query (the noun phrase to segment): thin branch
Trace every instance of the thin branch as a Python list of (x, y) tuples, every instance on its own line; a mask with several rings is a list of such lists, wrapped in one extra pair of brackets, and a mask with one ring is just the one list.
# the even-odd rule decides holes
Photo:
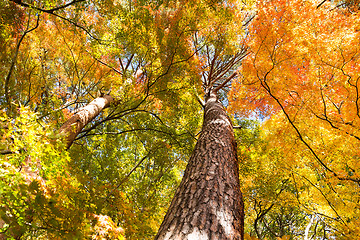
[(231, 75), (222, 83), (213, 90), (215, 93), (221, 89), (230, 81), (237, 76), (237, 72), (235, 72)]
[(126, 65), (124, 69), (123, 67), (123, 74), (126, 75), (126, 72), (131, 63), (133, 58), (135, 54), (132, 54), (128, 60), (127, 65)]
[[(330, 172), (336, 177), (340, 180), (347, 180), (352, 181), (358, 183), (360, 183), (360, 178), (342, 177), (328, 167), (326, 165), (318, 156), (315, 152), (311, 147), (304, 139), (298, 128), (296, 127), (294, 123), (290, 118), (290, 117), (283, 106), (278, 98), (276, 98), (270, 89), (269, 85), (267, 84), (265, 80), (261, 81), (261, 84), (269, 94), (278, 104), (282, 110), (288, 121), (294, 129), (300, 139), (310, 151), (312, 154), (316, 159), (326, 170)], [(266, 76), (269, 72), (264, 76), (266, 80)]]
[(308, 182), (316, 189), (317, 189), (324, 198), (330, 207), (334, 212), (337, 216), (340, 221), (343, 222), (343, 223), (346, 227), (347, 225), (338, 213), (333, 205), (327, 197), (326, 194), (323, 193), (319, 187), (318, 187), (312, 182), (307, 178), (306, 177), (299, 174), (295, 172), (297, 174)]
[(62, 6), (57, 7), (52, 9), (44, 9), (31, 5), (27, 3), (22, 2), (22, 0), (9, 0), (19, 5), (24, 7), (33, 9), (37, 10), (41, 12), (47, 13), (59, 18), (79, 28), (92, 38), (99, 42), (100, 43), (105, 41), (107, 40), (103, 40), (96, 37), (88, 30), (84, 27), (73, 21), (55, 13), (53, 12), (55, 11), (69, 6), (75, 3), (81, 2), (86, 0), (75, 0), (69, 3)]
[(91, 136), (107, 134), (110, 135), (120, 135), (126, 133), (140, 131), (152, 131), (162, 133), (168, 135), (173, 136), (174, 134), (164, 131), (156, 129), (150, 128), (133, 128), (135, 129), (131, 129), (118, 132), (104, 132), (94, 133), (83, 135), (75, 139), (76, 140), (80, 139), (86, 136)]
[(1, 151), (0, 152), (1, 155), (15, 154), (16, 152), (9, 150), (3, 150)]
[[(240, 52), (238, 52), (232, 56), (226, 56), (224, 59), (216, 61), (219, 54), (215, 48), (215, 55), (212, 60), (210, 64), (210, 71), (206, 74), (207, 78), (205, 80), (205, 84), (204, 88), (206, 93), (210, 91), (213, 87), (215, 89), (211, 90), (215, 93), (226, 86), (237, 74), (235, 71), (221, 83), (217, 86), (216, 86), (218, 82), (236, 66), (244, 58), (249, 54), (246, 47), (243, 47)], [(207, 53), (209, 58), (210, 53)]]
[(194, 94), (197, 100), (202, 107), (203, 108), (205, 108), (205, 103), (199, 96), (195, 91), (195, 94)]
[[(98, 62), (103, 65), (109, 68), (117, 73), (121, 75), (123, 75), (124, 71), (123, 69), (123, 72), (121, 72), (113, 67), (102, 61), (94, 56), (88, 51), (85, 52), (88, 52), (91, 57)], [(122, 65), (121, 61), (119, 58), (119, 60), (121, 64), (122, 67)]]
[[(6, 77), (4, 85), (5, 94), (5, 98), (7, 103), (9, 106), (10, 109), (11, 107), (9, 93), (9, 86), (11, 75), (15, 66), (17, 59), (20, 47), (21, 44), (26, 35), (36, 29), (39, 25), (39, 20), (40, 16), (37, 16), (37, 19), (35, 27), (32, 28), (25, 31), (18, 42), (16, 46), (16, 48), (14, 56), (11, 64), (10, 69), (7, 76)], [(29, 16), (29, 20), (30, 22), (30, 18)], [(29, 22), (28, 23), (29, 25)]]
[(120, 181), (116, 186), (116, 187), (109, 192), (105, 198), (104, 202), (105, 201), (107, 201), (109, 197), (113, 194), (113, 192), (117, 189), (126, 181), (127, 181), (130, 176), (144, 161), (149, 157), (151, 153), (157, 150), (159, 148), (155, 148), (157, 149), (151, 150), (138, 162), (124, 178), (120, 180)]
[(37, 7), (24, 2), (21, 0), (9, 0), (24, 7), (30, 8), (44, 12), (48, 13), (53, 14), (53, 12), (70, 6), (76, 3), (80, 2), (84, 2), (86, 0), (75, 0), (64, 5), (60, 6), (50, 9), (45, 9), (39, 8)]
[(266, 88), (271, 97), (278, 103), (289, 122), (292, 126), (300, 139), (310, 151), (320, 164), (328, 171), (336, 175), (336, 173), (328, 167), (325, 164), (318, 156), (308, 143), (305, 141), (302, 135), (299, 130), (295, 125), (288, 114), (278, 98), (276, 98), (270, 90), (269, 86), (267, 84), (267, 88)]
[(72, 5), (76, 3), (83, 2), (86, 0), (75, 0), (73, 1), (68, 3), (62, 6), (56, 7), (49, 10), (46, 10), (50, 13), (51, 13), (58, 10), (65, 8)]
[(318, 8), (322, 6), (327, 0), (323, 0), (320, 4), (318, 4), (316, 8)]

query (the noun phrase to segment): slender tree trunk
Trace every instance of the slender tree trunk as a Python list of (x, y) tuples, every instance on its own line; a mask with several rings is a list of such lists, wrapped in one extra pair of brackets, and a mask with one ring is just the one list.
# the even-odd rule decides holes
[(171, 204), (155, 239), (160, 240), (235, 240), (243, 239), (243, 223), (244, 215), (242, 195), (240, 190), (236, 144), (234, 137), (232, 124), (220, 102), (218, 101), (215, 93), (212, 93), (206, 100), (203, 126), (202, 131), (185, 171), (182, 181), (176, 192)]
[[(109, 106), (113, 99), (110, 95), (105, 95), (95, 99), (87, 105), (77, 110), (75, 114), (69, 119), (59, 128), (58, 132), (65, 135), (65, 139), (68, 149), (70, 147), (77, 136), (89, 122), (91, 122), (94, 118), (100, 114), (103, 109)], [(40, 163), (35, 160), (37, 162), (38, 166), (37, 170), (34, 170), (29, 163), (33, 160), (28, 156), (25, 160), (23, 167), (22, 165), (22, 170), (28, 183), (36, 179), (46, 185), (45, 181), (40, 175), (39, 169), (41, 169)]]
[(65, 136), (66, 144), (67, 148), (70, 148), (77, 135), (81, 132), (83, 128), (97, 116), (98, 116), (103, 109), (109, 106), (113, 99), (110, 95), (105, 95), (95, 99), (84, 107), (79, 109), (74, 115), (63, 124), (59, 130), (59, 133), (63, 133), (66, 137)]
[[(67, 144), (67, 149), (71, 146), (76, 137), (88, 123), (92, 121), (95, 117), (99, 115), (103, 109), (109, 106), (113, 99), (110, 95), (105, 95), (95, 99), (83, 108), (78, 109), (76, 113), (62, 125), (58, 131), (66, 135), (65, 139)], [(39, 170), (32, 169), (30, 164), (31, 158), (27, 157), (23, 166), (22, 167), (22, 171), (28, 183), (36, 179), (44, 185), (46, 185), (45, 181), (40, 175)], [(24, 233), (20, 233), (15, 236), (11, 236), (15, 239), (20, 239), (23, 234)], [(0, 233), (0, 240), (7, 239), (4, 233)], [(1, 229), (6, 222), (0, 218), (0, 227)], [(41, 165), (37, 168), (40, 169)]]

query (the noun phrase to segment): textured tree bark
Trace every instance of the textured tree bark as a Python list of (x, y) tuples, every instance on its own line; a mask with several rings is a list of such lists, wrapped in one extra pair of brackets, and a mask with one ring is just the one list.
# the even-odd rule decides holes
[(88, 123), (92, 121), (103, 109), (109, 106), (113, 99), (110, 95), (105, 95), (95, 99), (86, 106), (80, 109), (69, 119), (63, 124), (59, 130), (59, 133), (65, 134), (66, 145), (69, 149), (76, 137)]
[(244, 220), (242, 195), (240, 189), (236, 143), (234, 137), (232, 125), (222, 105), (217, 99), (216, 94), (212, 93), (206, 100), (203, 126), (202, 131), (185, 171), (180, 185), (176, 192), (171, 204), (155, 239), (160, 240), (237, 240), (243, 239)]

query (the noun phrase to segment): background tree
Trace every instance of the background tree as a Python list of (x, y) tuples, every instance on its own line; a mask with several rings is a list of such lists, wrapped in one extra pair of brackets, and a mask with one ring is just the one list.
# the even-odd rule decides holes
[[(193, 94), (200, 90), (202, 64), (195, 54), (227, 27), (238, 11), (224, 3), (210, 3), (203, 1), (139, 1), (69, 1), (10, 1), (4, 3), (4, 7), (13, 9), (24, 16), (19, 25), (13, 24), (16, 15), (4, 11), (2, 17), (8, 19), (3, 28), (14, 28), (19, 34), (5, 33), (7, 51), (12, 54), (4, 54), (4, 58), (9, 58), (3, 68), (4, 75), (1, 104), (3, 108), (2, 151), (2, 168), (6, 169), (3, 178), (1, 205), (2, 233), (17, 238), (81, 238), (85, 236), (101, 237), (152, 238), (161, 221), (162, 215), (171, 197), (186, 159), (193, 145), (199, 125), (200, 108)], [(113, 101), (84, 122), (78, 118), (92, 103), (110, 89)], [(69, 131), (74, 132), (70, 140), (61, 141), (55, 139)], [(195, 34), (201, 35), (201, 46), (191, 45)], [(70, 145), (74, 141), (68, 152), (62, 150)], [(9, 184), (15, 175), (17, 180)], [(234, 31), (232, 38), (237, 37)]]
[[(186, 81), (186, 75), (182, 75), (182, 83), (176, 79), (182, 71), (172, 73), (172, 78), (165, 78), (173, 64), (181, 65), (182, 56), (191, 57), (184, 51), (175, 52), (181, 45), (181, 26), (160, 39), (151, 32), (152, 38), (145, 37), (146, 31), (155, 30), (154, 23), (170, 20), (167, 15), (153, 19), (145, 4), (135, 6), (119, 5), (113, 9), (122, 13), (116, 18), (111, 18), (112, 12), (101, 12), (102, 7), (110, 8), (113, 3), (97, 2), (78, 2), (64, 3), (60, 1), (43, 3), (34, 1), (31, 5), (25, 2), (5, 3), (28, 16), (29, 27), (32, 31), (19, 36), (19, 44), (14, 46), (17, 54), (4, 70), (7, 74), (2, 90), (5, 94), (2, 102), (7, 114), (3, 113), (4, 128), (3, 163), (13, 170), (4, 174), (4, 194), (2, 200), (2, 218), (5, 222), (3, 231), (8, 235), (43, 237), (52, 238), (56, 236), (71, 238), (102, 232), (108, 222), (115, 235), (125, 234), (116, 227), (120, 225), (125, 228), (127, 236), (148, 237), (156, 230), (162, 206), (158, 202), (166, 204), (167, 190), (161, 186), (165, 181), (174, 184), (177, 180), (177, 165), (182, 154), (186, 154), (186, 145), (193, 141), (193, 126), (197, 126), (196, 112), (193, 108), (193, 100), (186, 97), (185, 87), (192, 84)], [(62, 157), (63, 150), (51, 147), (54, 154), (46, 154), (48, 150), (35, 140), (52, 143), (48, 131), (59, 128), (71, 115), (71, 111), (87, 104), (97, 96), (97, 92), (110, 89), (116, 101), (114, 105), (99, 115), (77, 136), (76, 145), (70, 152), (71, 159)], [(32, 165), (32, 169), (47, 182), (41, 186), (35, 183), (28, 185), (22, 180), (26, 175), (18, 171), (25, 165)], [(100, 23), (111, 19), (114, 26), (120, 19), (125, 20), (122, 27), (138, 18), (137, 35), (124, 27), (122, 33)], [(64, 178), (60, 179), (56, 170), (53, 176), (47, 176), (43, 171), (54, 168), (53, 162), (59, 162), (58, 168), (64, 170)], [(36, 129), (30, 132), (38, 138), (29, 140), (20, 129), (26, 128), (30, 129), (28, 118), (33, 119), (30, 124)], [(167, 52), (167, 56), (157, 48), (156, 44), (166, 46), (167, 41), (174, 45), (161, 50)], [(19, 182), (6, 187), (14, 174), (19, 175)], [(13, 207), (7, 203), (13, 198), (22, 200), (23, 204), (14, 203)], [(32, 151), (34, 163), (23, 162)], [(37, 129), (41, 126), (48, 128), (44, 134)], [(175, 144), (180, 152), (173, 158)], [(25, 189), (14, 196), (20, 185)], [(182, 108), (183, 114), (177, 114), (176, 107)], [(18, 126), (10, 127), (14, 122), (19, 122)], [(190, 112), (180, 106), (190, 107)], [(28, 108), (20, 111), (20, 105)], [(11, 38), (8, 42), (11, 51)], [(28, 139), (30, 146), (24, 144)], [(154, 42), (149, 46), (149, 39)], [(33, 148), (37, 144), (40, 148)], [(31, 189), (37, 186), (36, 191)]]
[[(308, 1), (270, 1), (266, 3), (258, 3), (258, 13), (249, 30), (249, 46), (252, 52), (242, 65), (242, 80), (233, 85), (229, 100), (238, 117), (256, 113), (263, 117), (262, 129), (266, 132), (266, 138), (271, 147), (279, 153), (269, 155), (268, 161), (277, 163), (274, 172), (281, 172), (285, 174), (286, 186), (281, 195), (292, 189), (292, 197), (287, 196), (287, 203), (291, 199), (306, 215), (299, 222), (304, 221), (303, 234), (307, 231), (314, 235), (324, 239), (335, 237), (347, 239), (355, 238), (359, 235), (357, 213), (359, 206), (355, 192), (359, 185), (357, 161), (358, 135), (357, 92), (358, 86), (357, 63), (358, 59), (357, 16), (336, 5), (325, 4), (320, 7), (315, 3)], [(276, 205), (262, 201), (262, 211), (269, 209), (268, 216)], [(274, 232), (269, 234), (275, 236), (281, 234)], [(274, 226), (267, 230), (275, 231)], [(349, 205), (354, 210), (349, 212)], [(283, 188), (279, 186), (277, 192)]]

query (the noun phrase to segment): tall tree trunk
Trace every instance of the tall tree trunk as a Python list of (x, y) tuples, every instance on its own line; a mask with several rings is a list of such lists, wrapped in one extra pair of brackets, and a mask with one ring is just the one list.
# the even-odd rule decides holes
[(238, 240), (243, 239), (244, 220), (242, 195), (240, 190), (236, 144), (232, 125), (221, 103), (218, 101), (215, 93), (211, 93), (206, 99), (205, 104), (204, 120), (201, 134), (196, 145), (185, 171), (180, 185), (176, 192), (171, 204), (155, 239), (160, 240)]
[(79, 109), (74, 115), (63, 124), (59, 130), (59, 133), (63, 133), (66, 137), (65, 136), (66, 144), (67, 148), (70, 148), (77, 135), (81, 132), (83, 128), (97, 116), (98, 116), (103, 109), (109, 106), (113, 99), (110, 95), (105, 95), (95, 99), (84, 107)]

